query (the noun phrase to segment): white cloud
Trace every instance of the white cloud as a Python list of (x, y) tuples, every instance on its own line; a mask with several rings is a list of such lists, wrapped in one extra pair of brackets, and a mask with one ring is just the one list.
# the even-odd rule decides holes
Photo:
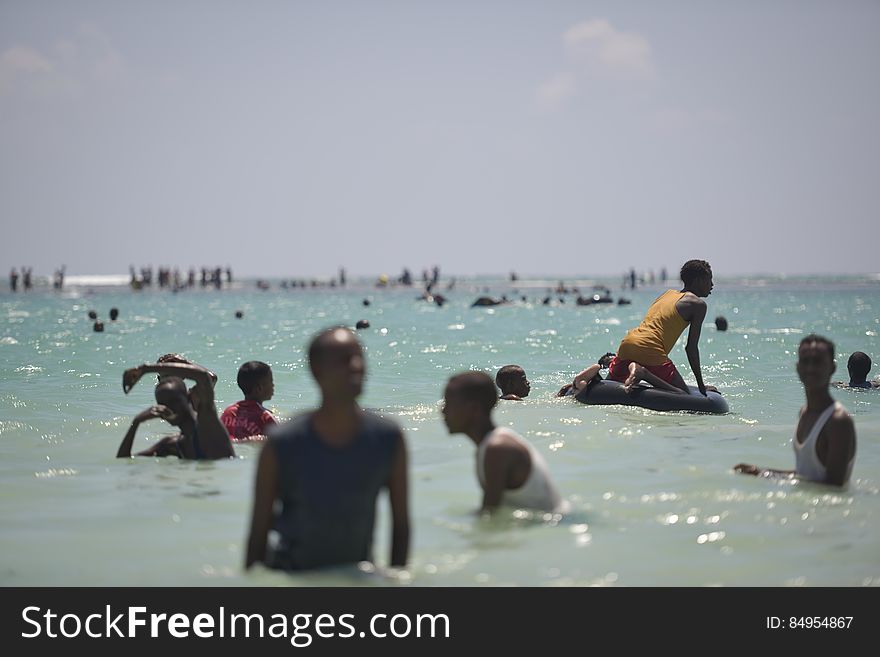
[(618, 31), (607, 21), (600, 18), (576, 24), (564, 32), (563, 41), (570, 56), (576, 63), (586, 67), (589, 72), (602, 74), (614, 77), (652, 79), (655, 73), (650, 44), (646, 38), (638, 34)]
[(0, 68), (5, 71), (29, 73), (50, 72), (53, 68), (51, 63), (38, 52), (32, 49), (18, 46), (14, 46), (6, 50), (0, 57)]
[(34, 76), (44, 76), (52, 73), (54, 69), (53, 64), (38, 52), (30, 48), (19, 46), (13, 46), (0, 54), (0, 94), (12, 89), (18, 79)]
[(649, 81), (655, 79), (655, 69), (650, 42), (644, 37), (636, 33), (618, 31), (605, 19), (593, 19), (572, 25), (561, 35), (566, 55), (568, 70), (555, 74), (539, 86), (536, 94), (539, 102), (545, 108), (554, 109), (562, 105), (565, 100), (576, 93), (579, 85), (590, 79), (604, 79), (628, 81)]
[(0, 96), (8, 96), (18, 93), (29, 95), (52, 96), (74, 94), (94, 83), (113, 83), (124, 79), (126, 72), (125, 60), (113, 46), (109, 38), (95, 24), (82, 24), (73, 35), (59, 40), (51, 52), (45, 54), (29, 46), (15, 45), (0, 53)]

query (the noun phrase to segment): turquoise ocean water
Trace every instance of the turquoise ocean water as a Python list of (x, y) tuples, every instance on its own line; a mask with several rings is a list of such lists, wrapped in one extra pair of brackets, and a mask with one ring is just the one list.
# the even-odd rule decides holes
[[(806, 332), (821, 332), (836, 341), (838, 378), (845, 379), (847, 354), (860, 349), (880, 361), (880, 278), (717, 279), (701, 344), (704, 378), (726, 394), (732, 413), (719, 416), (653, 412), (621, 407), (590, 407), (552, 396), (577, 370), (616, 346), (663, 288), (658, 285), (620, 293), (617, 281), (604, 281), (633, 304), (576, 307), (572, 296), (552, 307), (539, 303), (552, 281), (521, 281), (516, 289), (499, 280), (459, 281), (443, 308), (416, 300), (416, 289), (376, 289), (368, 285), (337, 289), (257, 290), (252, 282), (224, 291), (133, 292), (125, 288), (87, 288), (0, 295), (0, 585), (355, 585), (482, 586), (486, 585), (851, 586), (880, 585), (880, 392), (833, 391), (855, 417), (859, 449), (848, 489), (765, 481), (732, 473), (731, 466), (742, 461), (780, 468), (793, 468), (791, 438), (804, 393), (794, 371), (797, 343)], [(395, 579), (343, 568), (300, 576), (241, 570), (258, 446), (238, 446), (236, 460), (203, 464), (159, 459), (116, 460), (115, 451), (133, 416), (153, 401), (147, 377), (127, 396), (121, 391), (122, 370), (176, 351), (218, 372), (218, 407), (241, 399), (234, 380), (240, 362), (258, 358), (273, 366), (277, 394), (266, 405), (282, 417), (313, 407), (318, 397), (305, 365), (304, 346), (317, 329), (364, 318), (372, 325), (359, 333), (368, 352), (368, 381), (362, 404), (396, 418), (405, 430), (409, 446), (413, 538), (408, 573)], [(464, 369), (494, 370), (512, 362), (525, 367), (533, 386), (526, 402), (501, 402), (495, 420), (514, 428), (539, 448), (572, 511), (563, 517), (504, 512), (489, 520), (473, 515), (480, 499), (470, 440), (447, 434), (438, 409), (447, 377)], [(495, 308), (469, 308), (486, 285), (494, 295), (526, 296), (528, 301)], [(382, 497), (374, 554), (380, 566), (388, 560), (387, 502)], [(136, 449), (171, 431), (156, 420), (140, 428)], [(671, 356), (689, 382), (693, 383), (681, 340)], [(86, 313), (94, 308), (105, 322), (105, 333), (95, 334)], [(711, 321), (717, 314), (728, 317), (730, 330), (718, 333)], [(122, 311), (118, 323), (106, 320), (113, 305)]]

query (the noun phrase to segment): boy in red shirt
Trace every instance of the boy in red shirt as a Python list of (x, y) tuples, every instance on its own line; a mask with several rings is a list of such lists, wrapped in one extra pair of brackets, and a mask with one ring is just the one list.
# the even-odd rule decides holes
[(274, 383), (270, 366), (260, 361), (248, 361), (239, 368), (237, 382), (246, 398), (231, 405), (224, 410), (221, 420), (233, 441), (264, 439), (268, 428), (278, 423), (272, 414), (263, 406), (263, 402), (270, 400), (274, 392)]

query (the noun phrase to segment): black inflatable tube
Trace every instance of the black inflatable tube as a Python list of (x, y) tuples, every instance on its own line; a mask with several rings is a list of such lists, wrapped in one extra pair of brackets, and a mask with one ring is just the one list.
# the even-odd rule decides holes
[(718, 414), (729, 413), (729, 407), (723, 396), (715, 392), (709, 392), (704, 397), (696, 387), (690, 386), (690, 394), (679, 394), (641, 385), (637, 386), (629, 393), (624, 390), (623, 384), (616, 381), (600, 380), (574, 396), (581, 403), (593, 405), (619, 405), (634, 406), (659, 411), (691, 411)]

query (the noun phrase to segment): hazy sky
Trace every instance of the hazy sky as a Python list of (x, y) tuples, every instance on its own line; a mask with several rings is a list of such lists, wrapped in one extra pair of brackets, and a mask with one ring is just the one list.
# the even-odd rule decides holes
[(343, 264), (353, 276), (431, 267), (454, 273), (617, 274), (630, 268), (676, 270), (686, 258), (707, 258), (718, 275), (755, 272), (876, 272), (880, 230), (880, 3), (874, 1), (620, 2), (484, 0), (378, 1), (0, 1), (0, 268), (30, 264), (43, 275), (65, 262), (69, 273), (126, 273), (130, 264), (231, 265), (240, 275), (331, 276)]

